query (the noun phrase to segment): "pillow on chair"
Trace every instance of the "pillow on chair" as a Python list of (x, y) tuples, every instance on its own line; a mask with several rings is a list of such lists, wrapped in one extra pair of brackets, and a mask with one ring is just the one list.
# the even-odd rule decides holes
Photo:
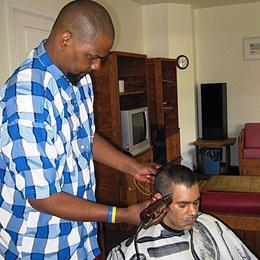
[(241, 214), (249, 214), (260, 215), (260, 192), (202, 192), (201, 196), (201, 200), (200, 209), (204, 212), (232, 213)]
[(245, 126), (245, 148), (260, 148), (260, 123), (246, 123)]

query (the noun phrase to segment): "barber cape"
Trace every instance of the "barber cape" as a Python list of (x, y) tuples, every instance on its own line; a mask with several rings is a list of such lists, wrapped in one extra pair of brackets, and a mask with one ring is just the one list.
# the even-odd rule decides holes
[(146, 230), (142, 229), (139, 233), (136, 240), (139, 253), (139, 258), (137, 258), (134, 243), (134, 235), (113, 248), (108, 256), (107, 260), (114, 260), (119, 259), (132, 260), (136, 259), (147, 260), (160, 258), (162, 260), (187, 260), (191, 259), (202, 260), (202, 259), (209, 260), (222, 260), (257, 259), (243, 243), (230, 229), (217, 219), (210, 215), (200, 213), (192, 229), (185, 231), (177, 231), (170, 228), (162, 223), (153, 226)]

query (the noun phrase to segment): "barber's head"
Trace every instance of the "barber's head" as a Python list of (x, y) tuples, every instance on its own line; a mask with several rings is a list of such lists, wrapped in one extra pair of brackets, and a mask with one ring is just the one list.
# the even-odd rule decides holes
[(107, 55), (112, 47), (115, 33), (113, 24), (109, 14), (108, 13), (105, 8), (96, 2), (88, 0), (75, 0), (64, 6), (57, 17), (52, 29), (51, 33), (45, 45), (46, 49), (54, 64), (58, 66), (65, 75), (74, 75), (79, 79), (93, 70), (99, 70), (101, 59)]
[(166, 225), (174, 229), (179, 230), (186, 230), (190, 229), (196, 220), (198, 212), (199, 207), (200, 197), (199, 187), (197, 179), (195, 175), (188, 167), (181, 165), (176, 165), (172, 164), (165, 167), (159, 171), (155, 178), (154, 183), (154, 188), (156, 193), (160, 193), (162, 195), (171, 192), (173, 193), (172, 198), (172, 202), (169, 208), (169, 211), (163, 221)]

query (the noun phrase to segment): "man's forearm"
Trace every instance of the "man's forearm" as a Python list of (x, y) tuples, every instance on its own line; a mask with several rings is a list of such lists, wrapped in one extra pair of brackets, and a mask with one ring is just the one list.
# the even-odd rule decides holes
[(120, 171), (134, 175), (138, 167), (138, 163), (135, 159), (128, 156), (118, 150), (103, 138), (97, 134), (95, 134), (94, 142), (93, 147), (93, 152), (94, 160), (103, 164), (111, 167)]
[[(60, 218), (66, 219), (72, 221), (83, 221), (85, 222), (90, 221), (107, 222), (108, 212), (108, 208), (107, 206), (96, 203), (62, 192), (54, 194), (46, 199), (29, 199), (29, 203), (30, 203), (32, 207), (41, 212), (56, 216)], [(118, 209), (117, 211), (116, 222), (128, 222), (127, 215), (127, 209)]]

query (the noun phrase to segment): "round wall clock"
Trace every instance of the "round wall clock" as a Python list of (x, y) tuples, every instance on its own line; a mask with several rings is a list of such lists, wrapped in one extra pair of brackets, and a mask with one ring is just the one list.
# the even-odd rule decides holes
[(180, 69), (185, 69), (187, 68), (189, 64), (189, 60), (187, 56), (183, 55), (179, 55), (176, 60), (177, 60), (177, 67)]

